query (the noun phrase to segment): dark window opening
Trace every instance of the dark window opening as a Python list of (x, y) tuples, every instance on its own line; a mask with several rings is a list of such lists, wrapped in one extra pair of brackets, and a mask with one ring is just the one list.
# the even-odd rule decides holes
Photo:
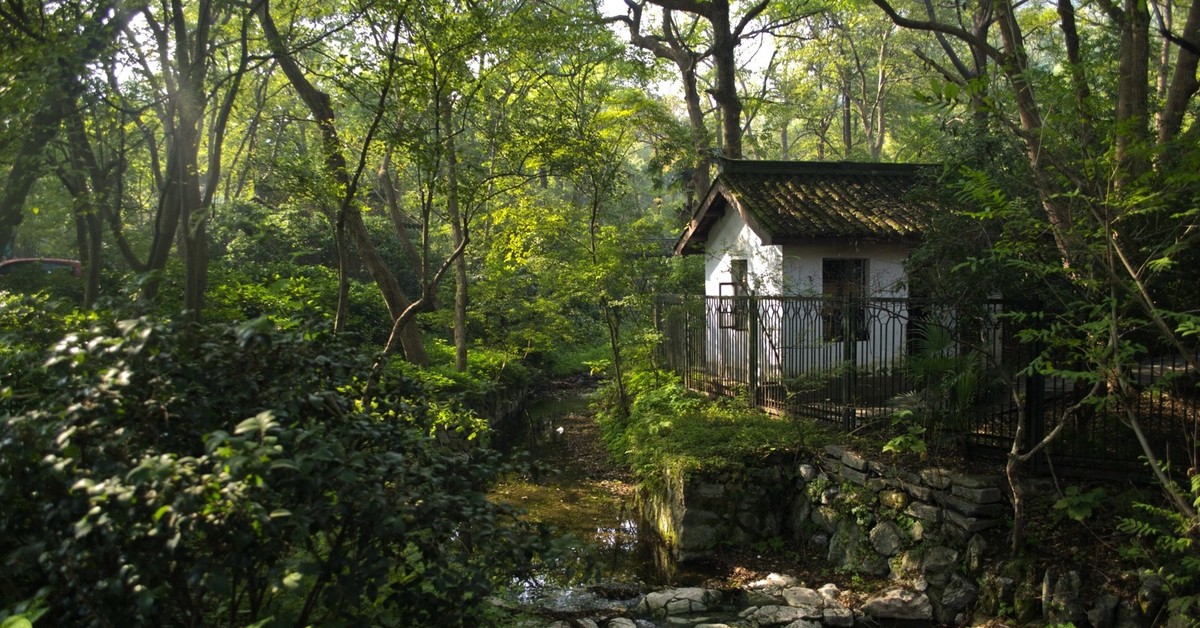
[(854, 340), (868, 340), (864, 299), (867, 294), (867, 259), (823, 259), (822, 275), (823, 295), (825, 300), (823, 316), (823, 339), (828, 342), (842, 341), (847, 332), (853, 334)]
[(748, 261), (743, 259), (731, 260), (730, 275), (731, 282), (720, 283), (720, 328), (743, 330), (748, 328), (749, 289), (748, 284)]

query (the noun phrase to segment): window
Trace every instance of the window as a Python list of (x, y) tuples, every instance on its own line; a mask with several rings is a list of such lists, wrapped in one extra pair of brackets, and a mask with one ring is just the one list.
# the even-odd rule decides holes
[(748, 284), (748, 262), (744, 259), (733, 259), (730, 265), (730, 282), (720, 283), (720, 327), (729, 329), (744, 330), (748, 328), (749, 289)]
[(867, 340), (868, 336), (863, 299), (867, 294), (867, 259), (824, 259), (822, 270), (823, 295), (825, 299), (823, 315), (823, 335), (825, 341), (833, 342), (842, 340), (848, 325), (856, 340)]

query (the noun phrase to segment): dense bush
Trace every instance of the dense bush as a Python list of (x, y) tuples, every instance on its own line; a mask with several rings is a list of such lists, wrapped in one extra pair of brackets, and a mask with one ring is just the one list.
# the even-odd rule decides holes
[[(238, 325), (200, 325), (98, 316), (68, 320), (29, 301), (0, 299), (4, 404), (0, 409), (0, 548), (7, 568), (0, 575), (0, 616), (22, 611), (54, 624), (200, 625), (213, 623), (279, 625), (350, 623), (429, 625), (476, 623), (492, 583), (522, 575), (551, 543), (546, 535), (521, 526), (509, 510), (485, 500), (484, 489), (502, 468), (495, 455), (477, 448), (452, 452), (428, 436), (430, 417), (445, 415), (418, 398), (404, 407), (363, 409), (350, 398), (364, 362), (332, 336), (303, 326), (279, 332), (265, 318)], [(69, 332), (45, 351), (46, 328)]]
[(817, 446), (825, 437), (819, 427), (809, 421), (795, 421), (771, 417), (749, 406), (743, 399), (726, 399), (710, 401), (684, 387), (675, 375), (658, 372), (636, 372), (629, 377), (629, 391), (632, 399), (630, 416), (624, 419), (617, 410), (616, 392), (604, 391), (598, 416), (605, 441), (613, 456), (631, 468), (640, 483), (651, 484), (661, 481), (665, 473), (687, 472), (699, 469), (714, 470), (734, 470), (746, 467), (750, 462), (775, 452)]

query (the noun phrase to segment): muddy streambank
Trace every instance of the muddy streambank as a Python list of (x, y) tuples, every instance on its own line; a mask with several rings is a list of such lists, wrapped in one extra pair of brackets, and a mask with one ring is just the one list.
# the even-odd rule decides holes
[(642, 526), (637, 514), (632, 479), (629, 473), (612, 462), (605, 447), (590, 404), (598, 384), (596, 380), (583, 378), (557, 382), (547, 391), (532, 399), (525, 412), (507, 422), (496, 439), (498, 448), (519, 459), (527, 459), (531, 464), (530, 472), (520, 475), (507, 477), (492, 490), (492, 498), (524, 509), (529, 520), (548, 524), (580, 541), (584, 551), (592, 558), (602, 580), (613, 582), (635, 582), (647, 585), (676, 584), (679, 576), (655, 534)]
[(532, 398), (525, 411), (512, 417), (499, 431), (495, 440), (498, 448), (516, 457), (528, 456), (534, 466), (530, 473), (506, 478), (493, 489), (492, 498), (515, 505), (527, 512), (530, 520), (547, 523), (585, 543), (591, 549), (602, 581), (636, 583), (646, 586), (688, 586), (737, 587), (775, 572), (816, 576), (794, 556), (781, 556), (753, 550), (728, 549), (711, 561), (680, 564), (671, 559), (670, 553), (651, 527), (642, 523), (637, 508), (632, 475), (613, 461), (606, 448), (590, 404), (600, 382), (590, 377), (556, 381), (542, 393)]

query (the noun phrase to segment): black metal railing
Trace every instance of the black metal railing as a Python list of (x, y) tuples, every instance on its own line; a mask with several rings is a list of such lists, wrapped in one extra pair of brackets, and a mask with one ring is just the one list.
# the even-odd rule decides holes
[(868, 299), (804, 297), (667, 297), (659, 297), (656, 317), (663, 339), (659, 358), (692, 389), (713, 394), (745, 397), (747, 402), (771, 412), (819, 421), (848, 432), (870, 429), (887, 430), (896, 412), (917, 407), (923, 416), (936, 418), (936, 429), (964, 444), (973, 455), (1001, 457), (1011, 448), (1020, 415), (1026, 417), (1025, 450), (1065, 419), (1071, 422), (1038, 465), (1066, 472), (1136, 474), (1143, 470), (1140, 445), (1129, 431), (1127, 410), (1135, 414), (1160, 457), (1175, 463), (1194, 464), (1199, 433), (1196, 381), (1166, 347), (1131, 368), (1138, 394), (1110, 404), (1089, 404), (1068, 413), (1089, 390), (1070, 378), (1044, 375), (1028, 366), (1037, 357), (1055, 360), (1042, 346), (1017, 341), (1019, 331), (1031, 318), (1013, 315), (1027, 308), (995, 299), (972, 307), (954, 307), (919, 299)]

